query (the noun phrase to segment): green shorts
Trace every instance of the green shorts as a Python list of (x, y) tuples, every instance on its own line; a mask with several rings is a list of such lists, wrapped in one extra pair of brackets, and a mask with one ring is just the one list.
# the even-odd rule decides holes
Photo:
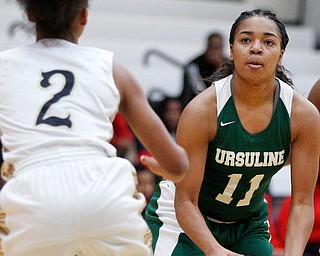
[[(170, 184), (161, 182), (148, 206), (146, 216), (146, 220), (153, 235), (153, 244), (154, 256), (184, 256), (205, 255), (188, 237), (179, 226), (175, 217), (173, 204), (174, 196), (174, 187)], [(219, 223), (209, 220), (204, 216), (208, 226), (216, 239), (222, 246), (231, 251), (245, 255), (256, 256), (273, 256), (273, 247), (270, 242), (270, 238), (268, 218), (268, 206), (266, 201), (261, 206), (258, 212), (246, 220), (230, 224)]]

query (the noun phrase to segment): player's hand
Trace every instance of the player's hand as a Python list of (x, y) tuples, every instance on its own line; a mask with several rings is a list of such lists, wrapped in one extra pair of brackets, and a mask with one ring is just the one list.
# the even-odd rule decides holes
[(170, 180), (176, 183), (181, 182), (181, 180), (185, 177), (186, 173), (179, 173), (177, 174), (176, 170), (174, 170), (168, 171), (168, 170), (163, 168), (163, 167), (154, 157), (150, 156), (142, 155), (140, 158), (141, 163), (149, 168), (153, 173), (166, 179), (166, 180)]
[(150, 156), (142, 155), (140, 158), (141, 163), (146, 166), (155, 174), (159, 176), (164, 177), (165, 172), (166, 174), (165, 170), (162, 169), (159, 163), (154, 157)]

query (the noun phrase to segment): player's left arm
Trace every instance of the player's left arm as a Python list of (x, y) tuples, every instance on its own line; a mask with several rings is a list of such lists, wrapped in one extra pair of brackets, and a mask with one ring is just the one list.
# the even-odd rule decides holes
[(318, 175), (318, 171), (320, 150), (320, 115), (316, 108), (308, 101), (300, 95), (295, 92), (293, 103), (291, 119), (291, 133), (292, 137), (291, 156), (291, 172), (292, 194), (290, 213), (287, 226), (284, 256), (289, 256), (302, 255), (310, 235), (313, 226), (314, 218), (314, 191)]

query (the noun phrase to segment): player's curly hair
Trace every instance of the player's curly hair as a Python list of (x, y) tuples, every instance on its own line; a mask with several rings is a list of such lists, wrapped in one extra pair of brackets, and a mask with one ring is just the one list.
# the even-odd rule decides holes
[(77, 14), (84, 6), (88, 8), (89, 0), (17, 0), (18, 4), (23, 8), (26, 13), (32, 16), (32, 20), (31, 21), (35, 23), (37, 31), (39, 31), (44, 34), (48, 37), (57, 38), (62, 38), (69, 34), (71, 30), (73, 22)]
[[(248, 18), (255, 16), (260, 16), (265, 17), (275, 22), (278, 28), (281, 35), (281, 50), (285, 50), (288, 43), (289, 39), (286, 29), (283, 23), (279, 20), (275, 14), (268, 10), (256, 9), (255, 10), (242, 12), (240, 16), (236, 20), (232, 26), (230, 31), (229, 40), (229, 44), (231, 45), (234, 43), (236, 30), (240, 25), (242, 21)], [(226, 61), (219, 70), (216, 71), (212, 76), (206, 79), (212, 82), (219, 80), (232, 74), (234, 70), (234, 63), (230, 61)], [(286, 75), (291, 73), (282, 66), (276, 66), (276, 77), (287, 83), (293, 87), (293, 81)]]

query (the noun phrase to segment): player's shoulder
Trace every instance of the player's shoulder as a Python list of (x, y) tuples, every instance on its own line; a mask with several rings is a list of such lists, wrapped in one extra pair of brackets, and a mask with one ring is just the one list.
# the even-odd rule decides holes
[(27, 46), (25, 45), (21, 46), (15, 47), (7, 49), (6, 49), (0, 52), (1, 55), (3, 56), (7, 56), (11, 55), (16, 54), (26, 49)]
[(179, 127), (184, 127), (188, 130), (191, 131), (198, 130), (197, 136), (201, 134), (207, 137), (212, 137), (215, 131), (215, 126), (217, 118), (215, 88), (212, 86), (203, 91), (190, 101), (181, 114), (179, 123)]
[(99, 56), (103, 58), (108, 57), (109, 57), (113, 58), (114, 54), (114, 52), (110, 50), (97, 47), (89, 46), (75, 45), (74, 48), (76, 52), (77, 50), (82, 52), (82, 54), (86, 54), (90, 55)]

